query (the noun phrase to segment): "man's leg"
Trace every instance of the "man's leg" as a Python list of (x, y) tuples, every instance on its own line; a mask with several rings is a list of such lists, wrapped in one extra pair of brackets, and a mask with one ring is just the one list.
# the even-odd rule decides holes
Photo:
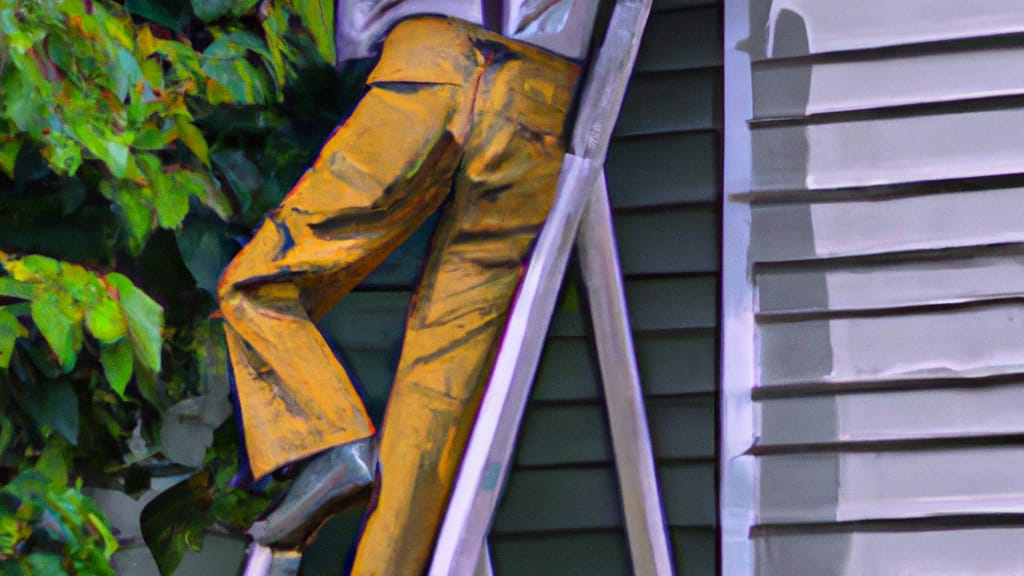
[[(356, 555), (353, 576), (422, 574), (429, 561), (481, 398), (529, 250), (551, 207), (564, 150), (562, 134), (566, 108), (570, 105), (577, 69), (566, 62), (545, 66), (518, 51), (501, 52), (492, 40), (490, 61), (499, 62), (482, 79), (475, 108), (474, 122), (456, 184), (454, 203), (448, 209), (437, 232), (436, 249), (427, 265), (410, 314), (400, 362), (381, 433), (381, 483), (375, 509), (371, 512)], [(529, 101), (524, 101), (523, 87), (534, 88)]]
[(420, 83), (414, 86), (394, 84), (371, 87), (348, 120), (332, 135), (314, 164), (277, 210), (269, 215), (250, 242), (225, 271), (220, 287), (220, 304), (228, 325), (226, 330), (250, 461), (257, 478), (287, 463), (337, 445), (373, 435), (372, 426), (349, 378), (313, 323), (370, 272), (432, 212), (449, 193), (452, 175), (460, 158), (460, 141), (452, 126), (464, 105), (461, 85)]

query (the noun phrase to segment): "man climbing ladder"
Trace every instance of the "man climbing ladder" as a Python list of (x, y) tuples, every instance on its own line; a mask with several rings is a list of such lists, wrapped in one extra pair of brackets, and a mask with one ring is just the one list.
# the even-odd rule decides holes
[[(585, 52), (596, 7), (588, 0), (526, 1), (500, 9), (472, 1), (408, 0), (404, 2), (343, 2), (339, 9), (339, 54), (354, 58), (374, 49), (386, 29), (378, 64), (369, 78), (367, 93), (324, 146), (318, 159), (225, 271), (219, 291), (252, 473), (257, 477), (312, 455), (281, 505), (251, 530), (259, 543), (279, 547), (300, 546), (344, 498), (372, 481), (377, 468), (373, 427), (350, 380), (313, 323), (367, 275), (425, 219), (448, 199), (409, 315), (402, 353), (380, 436), (378, 490), (356, 556), (353, 574), (416, 574), (425, 570), (524, 263), (551, 205), (566, 144), (566, 117), (572, 107), (579, 66), (564, 56), (580, 58)], [(521, 42), (515, 37), (562, 52), (564, 57)], [(458, 17), (412, 16), (423, 13), (442, 13)], [(485, 22), (485, 14), (508, 25)], [(505, 35), (489, 31), (481, 24), (490, 24)]]

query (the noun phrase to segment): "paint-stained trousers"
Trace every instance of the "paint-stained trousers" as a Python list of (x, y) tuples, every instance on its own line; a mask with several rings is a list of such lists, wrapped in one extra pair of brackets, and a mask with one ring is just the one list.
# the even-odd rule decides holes
[(351, 381), (314, 324), (450, 197), (435, 233), (432, 251), (413, 299), (399, 363), (380, 436), (381, 487), (357, 553), (354, 574), (420, 574), (429, 558), (527, 254), (550, 209), (565, 148), (565, 125), (579, 71), (577, 65), (540, 50), (508, 40), (460, 20), (420, 16), (400, 23), (386, 38), (379, 63), (369, 77), (367, 93), (324, 146), (318, 159), (225, 271), (219, 290), (250, 463), (256, 477), (330, 447), (370, 436), (375, 432)]

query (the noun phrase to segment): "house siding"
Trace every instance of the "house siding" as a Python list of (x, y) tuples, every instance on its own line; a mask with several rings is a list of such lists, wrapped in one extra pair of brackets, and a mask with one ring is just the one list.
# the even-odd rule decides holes
[(751, 290), (758, 370), (750, 398), (758, 416), (748, 452), (757, 461), (753, 519), (753, 573), (764, 576), (918, 574), (1019, 575), (1019, 547), (1008, 544), (1024, 536), (1024, 421), (1019, 401), (1024, 393), (1024, 321), (1022, 263), (1024, 73), (1019, 65), (1024, 28), (1024, 3), (999, 0), (826, 3), (803, 0), (736, 0), (749, 5), (752, 106), (747, 116), (751, 147), (750, 187), (730, 200), (750, 205), (750, 244), (746, 268)]

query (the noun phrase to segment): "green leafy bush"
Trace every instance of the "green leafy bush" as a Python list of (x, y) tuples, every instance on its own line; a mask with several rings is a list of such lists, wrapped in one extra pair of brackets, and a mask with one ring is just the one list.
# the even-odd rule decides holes
[[(148, 507), (143, 531), (163, 573), (172, 573), (185, 550), (197, 546), (196, 530), (239, 531), (267, 501), (227, 486), (237, 467), (235, 426), (229, 414), (225, 353), (213, 295), (220, 271), (246, 239), (254, 223), (286, 193), (358, 93), (365, 68), (355, 67), (341, 75), (333, 69), (332, 0), (0, 0), (0, 515), (0, 574), (110, 574), (109, 558), (118, 545), (101, 514), (81, 491), (83, 484), (141, 494), (155, 475), (189, 478)], [(174, 506), (174, 516), (159, 506)]]
[(106, 525), (102, 513), (80, 492), (81, 484), (77, 483), (74, 487), (67, 487), (67, 473), (63, 466), (44, 463), (40, 468), (49, 468), (50, 476), (36, 471), (25, 471), (0, 489), (0, 506), (4, 512), (0, 517), (0, 573), (7, 575), (38, 575), (55, 576), (71, 574), (112, 575), (108, 562), (118, 544)]

